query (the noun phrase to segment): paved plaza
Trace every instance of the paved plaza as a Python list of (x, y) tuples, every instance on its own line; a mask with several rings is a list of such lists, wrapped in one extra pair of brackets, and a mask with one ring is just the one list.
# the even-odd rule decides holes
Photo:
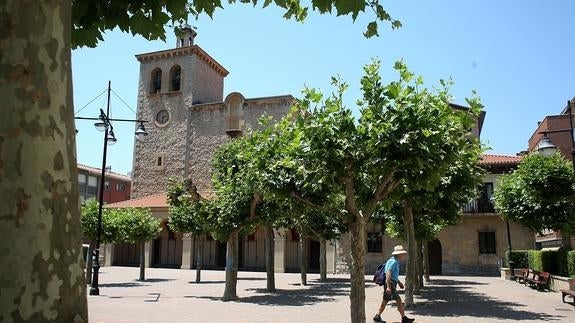
[[(202, 283), (195, 284), (195, 270), (155, 269), (146, 269), (147, 282), (137, 282), (139, 268), (117, 267), (106, 267), (101, 269), (100, 282), (100, 296), (88, 296), (90, 322), (311, 322), (349, 322), (349, 280), (347, 275), (328, 275), (329, 283), (320, 283), (318, 274), (308, 274), (308, 286), (300, 286), (300, 274), (275, 274), (277, 293), (266, 293), (266, 274), (258, 272), (239, 272), (237, 289), (240, 301), (223, 303), (219, 298), (223, 295), (225, 275), (223, 271), (202, 271)], [(575, 311), (573, 306), (562, 303), (560, 293), (550, 292), (538, 292), (517, 283), (494, 277), (469, 277), (437, 276), (432, 278), (432, 282), (416, 299), (417, 306), (407, 311), (408, 316), (415, 317), (417, 322), (458, 322), (541, 321), (575, 322)], [(366, 277), (366, 312), (369, 323), (379, 305), (382, 289), (369, 281), (371, 277)], [(381, 317), (388, 322), (400, 322), (395, 306), (389, 307)]]

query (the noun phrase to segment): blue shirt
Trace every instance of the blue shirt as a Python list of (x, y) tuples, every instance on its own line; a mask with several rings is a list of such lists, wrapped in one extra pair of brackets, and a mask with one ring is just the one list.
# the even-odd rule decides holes
[(391, 257), (386, 263), (384, 270), (386, 274), (389, 271), (391, 271), (391, 280), (398, 283), (399, 279), (400, 264), (399, 262), (396, 258), (395, 256), (391, 256)]

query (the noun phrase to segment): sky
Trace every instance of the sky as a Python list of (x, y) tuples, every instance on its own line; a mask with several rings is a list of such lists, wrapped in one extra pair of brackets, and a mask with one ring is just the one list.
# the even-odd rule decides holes
[[(485, 106), (486, 116), (481, 137), (482, 142), (490, 148), (489, 153), (513, 155), (527, 148), (527, 143), (538, 123), (547, 115), (559, 114), (575, 94), (575, 1), (567, 0), (548, 1), (522, 0), (495, 1), (449, 0), (381, 0), (392, 17), (402, 22), (403, 28), (393, 30), (386, 23), (379, 23), (379, 37), (367, 39), (362, 34), (373, 16), (368, 12), (353, 22), (351, 18), (310, 12), (304, 24), (283, 19), (281, 10), (270, 6), (265, 9), (239, 4), (226, 6), (215, 13), (212, 20), (206, 16), (188, 21), (199, 32), (194, 42), (231, 72), (225, 79), (224, 96), (237, 90), (247, 98), (290, 94), (298, 98), (305, 86), (321, 89), (326, 95), (332, 92), (331, 77), (337, 75), (351, 85), (344, 98), (347, 108), (358, 110), (354, 102), (362, 96), (359, 81), (363, 72), (362, 67), (375, 58), (381, 61), (381, 72), (385, 82), (398, 78), (392, 68), (395, 61), (402, 59), (415, 74), (423, 76), (426, 87), (433, 87), (442, 79), (453, 79), (454, 103), (465, 104), (465, 99), (475, 90)], [(97, 47), (76, 49), (72, 54), (74, 104), (77, 117), (98, 117), (100, 107), (105, 109), (106, 101), (105, 91), (110, 80), (113, 92), (111, 99), (112, 118), (135, 119), (140, 64), (133, 55), (174, 48), (176, 43), (173, 31), (166, 26), (167, 41), (151, 41), (115, 30), (107, 33)], [(116, 172), (127, 174), (132, 168), (135, 123), (117, 123), (113, 127), (118, 143), (108, 147), (107, 163)], [(95, 129), (92, 121), (76, 120), (78, 163), (100, 168), (102, 164), (103, 134)]]

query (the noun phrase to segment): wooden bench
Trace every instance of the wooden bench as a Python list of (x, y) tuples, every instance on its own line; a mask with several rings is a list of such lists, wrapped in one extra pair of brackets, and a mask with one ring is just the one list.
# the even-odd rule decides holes
[(529, 270), (528, 268), (524, 268), (522, 269), (521, 270), (521, 275), (517, 276), (516, 277), (516, 282), (525, 284), (525, 282), (529, 275)]
[(529, 278), (527, 279), (527, 283), (529, 283), (531, 287), (535, 286), (538, 290), (542, 290), (540, 289), (545, 287), (549, 288), (549, 283), (550, 273), (546, 272), (540, 272), (536, 274), (534, 278)]
[[(562, 299), (563, 303), (567, 303), (572, 305), (575, 306), (575, 291), (567, 290), (562, 290), (564, 289), (560, 290), (562, 294)], [(567, 297), (565, 296), (570, 296), (572, 300), (571, 302), (566, 302), (565, 298)]]

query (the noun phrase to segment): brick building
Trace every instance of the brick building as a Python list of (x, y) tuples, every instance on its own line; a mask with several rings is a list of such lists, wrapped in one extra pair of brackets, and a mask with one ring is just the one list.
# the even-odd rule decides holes
[[(537, 150), (539, 143), (543, 136), (543, 132), (550, 132), (548, 136), (550, 140), (567, 160), (572, 160), (573, 141), (570, 134), (569, 130), (571, 127), (568, 112), (568, 107), (565, 107), (559, 115), (554, 115), (546, 116), (543, 120), (539, 122), (534, 132), (531, 136), (528, 142), (528, 151), (531, 152)], [(572, 106), (575, 106), (575, 97), (572, 100)], [(553, 132), (559, 130), (566, 130), (568, 131)]]
[[(543, 137), (544, 132), (551, 132), (547, 134), (551, 142), (566, 159), (572, 161), (573, 157), (572, 151), (575, 150), (573, 144), (574, 138), (572, 139), (569, 130), (571, 128), (568, 105), (566, 105), (559, 115), (550, 115), (545, 117), (542, 121), (538, 122), (537, 127), (531, 136), (528, 142), (528, 152), (537, 151), (539, 143)], [(562, 246), (562, 237), (560, 231), (544, 230), (542, 234), (537, 236), (537, 241), (538, 247), (558, 247)], [(575, 247), (575, 237), (571, 237), (571, 248)], [(571, 105), (575, 110), (575, 97), (571, 99)]]
[[(108, 168), (105, 175), (104, 190), (103, 199), (104, 203), (113, 203), (130, 199), (131, 185), (131, 178), (125, 175), (113, 172)], [(79, 164), (77, 164), (80, 201), (82, 205), (87, 199), (92, 198), (99, 199), (99, 189), (101, 173), (101, 169)]]

